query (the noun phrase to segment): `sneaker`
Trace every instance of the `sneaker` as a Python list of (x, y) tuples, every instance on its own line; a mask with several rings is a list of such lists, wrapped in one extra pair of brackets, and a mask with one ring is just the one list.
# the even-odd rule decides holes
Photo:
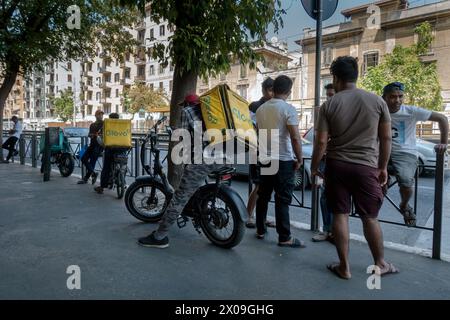
[(83, 179), (79, 181), (78, 180), (77, 184), (86, 184), (87, 182), (87, 181)]
[(320, 232), (316, 234), (312, 237), (312, 241), (317, 242), (325, 241), (328, 240), (329, 236), (329, 233), (327, 232)]
[(91, 177), (92, 185), (94, 185), (97, 179), (98, 175), (98, 173), (93, 173)]
[(167, 236), (161, 240), (157, 240), (154, 236), (154, 235), (156, 231), (153, 231), (149, 236), (138, 239), (138, 244), (145, 247), (158, 248), (167, 248), (169, 245), (169, 240)]

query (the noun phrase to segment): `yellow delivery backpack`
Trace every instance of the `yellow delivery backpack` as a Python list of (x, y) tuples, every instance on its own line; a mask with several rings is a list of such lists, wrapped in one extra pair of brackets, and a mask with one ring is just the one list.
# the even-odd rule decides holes
[(112, 119), (108, 118), (104, 120), (103, 131), (103, 143), (105, 147), (126, 147), (131, 148), (132, 146), (131, 120), (121, 119)]
[[(253, 124), (248, 106), (248, 102), (236, 93), (231, 90), (226, 84), (220, 84), (200, 96), (201, 108), (202, 114), (206, 129), (218, 129), (223, 133), (220, 141), (209, 141), (213, 144), (222, 143), (231, 139), (235, 139), (249, 147), (255, 148), (257, 145), (256, 133)], [(224, 129), (235, 129), (233, 130), (226, 130)]]

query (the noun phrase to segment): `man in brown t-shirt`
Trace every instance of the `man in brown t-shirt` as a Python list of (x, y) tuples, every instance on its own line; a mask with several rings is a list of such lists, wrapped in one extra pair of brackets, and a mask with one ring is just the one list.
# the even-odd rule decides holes
[(351, 275), (348, 257), (349, 243), (348, 221), (352, 199), (357, 212), (360, 216), (363, 223), (364, 233), (374, 259), (374, 264), (379, 267), (381, 275), (399, 272), (394, 266), (384, 260), (383, 236), (377, 217), (383, 201), (382, 187), (387, 183), (387, 165), (390, 153), (391, 143), (391, 128), (389, 111), (385, 102), (380, 97), (355, 87), (358, 76), (358, 65), (355, 58), (346, 56), (337, 58), (332, 64), (330, 69), (333, 76), (333, 83), (337, 93), (320, 108), (319, 118), (317, 128), (317, 136), (315, 140), (311, 171), (314, 176), (322, 176), (318, 169), (324, 153), (327, 153), (325, 178), (326, 186), (326, 195), (329, 206), (334, 215), (333, 220), (333, 232), (340, 263), (328, 265), (328, 269), (341, 278), (350, 279)]

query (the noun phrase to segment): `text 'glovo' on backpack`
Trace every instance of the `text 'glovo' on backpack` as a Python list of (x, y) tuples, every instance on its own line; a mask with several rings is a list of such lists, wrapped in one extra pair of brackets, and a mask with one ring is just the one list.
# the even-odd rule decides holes
[[(231, 139), (236, 139), (238, 142), (243, 143), (248, 147), (255, 148), (257, 144), (256, 132), (251, 118), (248, 106), (248, 102), (236, 93), (231, 90), (226, 84), (220, 84), (200, 96), (202, 116), (207, 130), (212, 129), (217, 129), (221, 131), (222, 135), (220, 139), (216, 137), (210, 137), (210, 143), (214, 144), (218, 143), (222, 143)], [(226, 129), (233, 129), (231, 130), (224, 130)]]
[(110, 118), (104, 120), (103, 133), (103, 142), (105, 147), (126, 147), (131, 148), (132, 144), (131, 120), (121, 119), (108, 119)]

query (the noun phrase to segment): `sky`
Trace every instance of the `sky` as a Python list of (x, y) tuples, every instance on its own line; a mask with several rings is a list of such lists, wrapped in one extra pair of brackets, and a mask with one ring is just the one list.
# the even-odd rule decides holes
[[(286, 10), (287, 14), (283, 17), (284, 25), (283, 29), (279, 30), (278, 34), (273, 34), (273, 28), (269, 29), (269, 39), (275, 35), (280, 40), (288, 42), (289, 51), (298, 50), (298, 45), (294, 43), (302, 36), (303, 28), (308, 27), (315, 29), (316, 24), (315, 20), (308, 16), (302, 5), (301, 0), (281, 0), (282, 8)], [(324, 27), (340, 23), (345, 21), (344, 17), (340, 12), (345, 9), (365, 4), (377, 2), (373, 0), (339, 0), (337, 9), (333, 16), (323, 23)], [(443, 0), (409, 0), (411, 7), (419, 6), (442, 1)]]

